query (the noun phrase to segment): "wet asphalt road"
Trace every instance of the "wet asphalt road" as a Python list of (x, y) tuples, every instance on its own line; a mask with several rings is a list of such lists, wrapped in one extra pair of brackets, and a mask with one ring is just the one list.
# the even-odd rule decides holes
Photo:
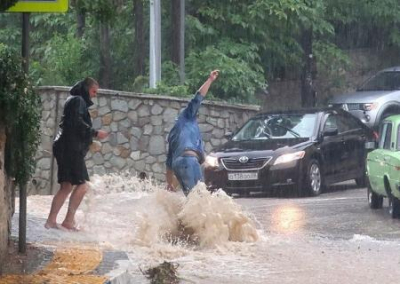
[(369, 208), (367, 200), (367, 188), (359, 188), (352, 182), (346, 182), (331, 186), (323, 193), (319, 197), (301, 198), (282, 198), (266, 197), (261, 195), (253, 194), (247, 198), (238, 197), (235, 200), (255, 216), (259, 224), (267, 234), (273, 234), (302, 235), (322, 237), (337, 239), (350, 239), (355, 235), (362, 235), (371, 237), (380, 240), (387, 240), (400, 239), (400, 219), (393, 219), (389, 216), (388, 209), (388, 203), (386, 198), (382, 209), (374, 210)]
[[(131, 283), (148, 283), (139, 268), (149, 266), (166, 259), (179, 264), (179, 273), (186, 281), (181, 283), (278, 284), (376, 284), (398, 284), (400, 277), (400, 220), (392, 220), (387, 211), (387, 200), (382, 210), (371, 210), (368, 206), (365, 188), (357, 188), (353, 182), (329, 187), (328, 191), (317, 197), (309, 198), (281, 198), (253, 195), (248, 198), (235, 198), (236, 202), (242, 205), (245, 212), (253, 215), (261, 228), (260, 239), (254, 243), (226, 243), (217, 249), (191, 249), (184, 246), (158, 243), (151, 247), (131, 245), (132, 231), (138, 220), (133, 218), (141, 206), (149, 210), (160, 203), (148, 203), (149, 199), (138, 197), (137, 192), (132, 194), (112, 193), (106, 198), (102, 195), (91, 203), (84, 203), (82, 207), (88, 209), (90, 205), (96, 205), (87, 217), (91, 224), (91, 231), (79, 233), (70, 233), (59, 230), (47, 230), (43, 227), (51, 202), (51, 196), (29, 196), (28, 204), (27, 238), (29, 242), (51, 245), (62, 243), (72, 245), (78, 248), (94, 242), (101, 245), (105, 250), (121, 251), (129, 255), (128, 270), (130, 276), (142, 279)], [(18, 213), (13, 218), (13, 235), (18, 236)], [(81, 221), (85, 215), (80, 213)], [(65, 214), (65, 206), (61, 215)]]

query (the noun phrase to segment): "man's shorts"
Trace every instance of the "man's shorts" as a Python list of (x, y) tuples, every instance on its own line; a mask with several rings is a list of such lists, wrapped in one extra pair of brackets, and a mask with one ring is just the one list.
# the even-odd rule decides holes
[(89, 181), (89, 177), (85, 162), (85, 158), (82, 154), (78, 152), (67, 152), (59, 153), (55, 152), (54, 155), (57, 161), (58, 169), (58, 183), (67, 182), (71, 183), (73, 185), (79, 185)]
[(199, 181), (204, 181), (202, 170), (197, 158), (193, 156), (182, 156), (175, 159), (172, 163), (172, 169), (181, 185), (186, 196)]

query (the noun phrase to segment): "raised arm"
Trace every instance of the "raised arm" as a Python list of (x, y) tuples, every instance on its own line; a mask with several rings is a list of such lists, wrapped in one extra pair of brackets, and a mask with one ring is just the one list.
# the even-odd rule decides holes
[(205, 97), (209, 89), (209, 88), (213, 82), (214, 81), (216, 80), (219, 74), (219, 70), (215, 70), (211, 72), (208, 78), (203, 84), (198, 91), (203, 97)]
[(216, 79), (218, 76), (219, 70), (215, 70), (210, 73), (210, 74), (208, 78), (199, 89), (196, 94), (194, 98), (190, 101), (188, 105), (185, 109), (183, 113), (184, 116), (188, 119), (194, 119), (196, 116), (198, 110), (202, 101), (206, 95), (211, 85)]

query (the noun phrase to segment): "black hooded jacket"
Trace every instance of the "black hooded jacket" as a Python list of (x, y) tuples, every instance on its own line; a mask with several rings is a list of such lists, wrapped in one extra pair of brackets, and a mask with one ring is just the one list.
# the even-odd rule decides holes
[(53, 151), (55, 155), (63, 154), (64, 155), (74, 155), (79, 154), (86, 155), (92, 142), (93, 137), (96, 136), (97, 132), (92, 126), (91, 118), (88, 109), (93, 103), (90, 99), (88, 89), (84, 81), (80, 81), (71, 88), (70, 94), (65, 103), (63, 113), (59, 127), (59, 132), (54, 141)]

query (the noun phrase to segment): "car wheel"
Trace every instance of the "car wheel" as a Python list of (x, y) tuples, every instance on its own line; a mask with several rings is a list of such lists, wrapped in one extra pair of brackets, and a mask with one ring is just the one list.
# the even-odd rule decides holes
[(372, 190), (368, 182), (368, 189), (367, 187), (368, 197), (368, 203), (370, 208), (373, 209), (378, 209), (382, 208), (383, 202), (383, 197), (378, 195), (374, 192)]
[(389, 214), (390, 214), (392, 218), (399, 218), (400, 216), (400, 200), (393, 196), (392, 196), (390, 197), (389, 198)]
[(307, 171), (305, 179), (304, 188), (306, 189), (306, 193), (311, 196), (317, 196), (321, 193), (322, 189), (322, 176), (321, 169), (320, 165), (318, 161), (314, 159), (312, 159), (309, 163), (307, 169)]
[(366, 176), (364, 173), (364, 176), (357, 178), (355, 180), (357, 187), (363, 188), (367, 186), (367, 183)]
[(368, 178), (366, 172), (365, 165), (363, 168), (362, 175), (355, 179), (355, 180), (357, 187), (363, 188), (367, 186), (368, 180)]

